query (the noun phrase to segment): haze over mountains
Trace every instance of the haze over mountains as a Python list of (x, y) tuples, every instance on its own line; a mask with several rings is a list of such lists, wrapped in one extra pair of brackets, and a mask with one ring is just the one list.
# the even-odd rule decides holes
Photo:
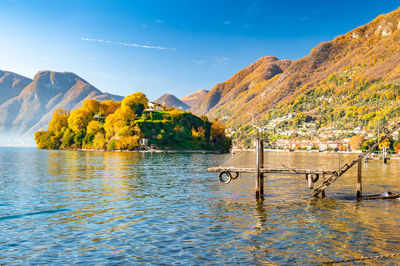
[(10, 72), (6, 72), (8, 77), (12, 77), (13, 83), (9, 78), (5, 78), (2, 84), (1, 91), (1, 99), (9, 99), (0, 105), (0, 130), (1, 134), (0, 143), (1, 146), (30, 146), (34, 145), (33, 135), (38, 130), (47, 129), (47, 125), (56, 109), (63, 108), (71, 110), (80, 106), (87, 99), (96, 99), (100, 101), (109, 100), (114, 100), (119, 101), (123, 97), (104, 93), (103, 93), (75, 74), (67, 72), (63, 72), (41, 71), (36, 74), (33, 80), (21, 76)]

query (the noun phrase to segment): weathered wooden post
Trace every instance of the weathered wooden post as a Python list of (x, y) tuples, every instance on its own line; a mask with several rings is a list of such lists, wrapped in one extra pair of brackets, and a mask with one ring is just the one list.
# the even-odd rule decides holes
[(359, 158), (357, 168), (357, 180), (356, 197), (357, 199), (361, 199), (362, 197), (362, 158)]
[(263, 150), (262, 141), (258, 135), (257, 133), (257, 135), (255, 148), (256, 152), (256, 160), (255, 179), (256, 199), (263, 199), (264, 195), (264, 180), (263, 175), (260, 171), (260, 170), (263, 166)]
[[(264, 168), (264, 146), (262, 138), (259, 143), (260, 147), (260, 165), (260, 169)], [(259, 176), (260, 182), (259, 180), (260, 186), (260, 195), (263, 200), (264, 196), (264, 173), (261, 173), (260, 171)]]

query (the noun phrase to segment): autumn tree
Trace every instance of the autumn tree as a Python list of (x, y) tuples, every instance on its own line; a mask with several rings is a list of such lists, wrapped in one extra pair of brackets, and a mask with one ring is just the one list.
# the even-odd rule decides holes
[(68, 124), (69, 126), (75, 133), (81, 130), (86, 128), (87, 124), (91, 121), (92, 117), (91, 113), (85, 109), (79, 108), (72, 111), (68, 119)]
[(101, 116), (107, 116), (114, 113), (119, 107), (119, 104), (111, 100), (106, 100), (108, 101), (100, 102), (100, 104), (99, 111)]
[(352, 150), (352, 151), (359, 150), (365, 139), (363, 136), (356, 135), (352, 137), (351, 137), (349, 141), (350, 146)]
[(58, 108), (54, 114), (53, 113), (52, 119), (49, 123), (49, 129), (47, 130), (54, 132), (64, 132), (65, 130), (68, 126), (68, 120), (69, 112), (65, 109)]
[(210, 131), (210, 138), (212, 142), (214, 145), (218, 145), (220, 150), (225, 152), (229, 151), (229, 150), (231, 146), (231, 140), (225, 134), (225, 128), (221, 122), (215, 119), (212, 123)]
[(106, 117), (104, 128), (106, 132), (106, 135), (107, 139), (113, 138), (111, 137), (119, 134), (120, 130), (126, 126), (130, 126), (131, 122), (133, 122), (135, 118), (135, 114), (134, 112), (130, 107), (126, 106), (121, 106), (121, 107), (117, 109), (114, 113)]
[(50, 135), (49, 135), (47, 131), (38, 131), (34, 134), (34, 138), (37, 144), (37, 147), (40, 149), (50, 149), (51, 145)]
[(102, 128), (103, 127), (101, 127), (99, 122), (95, 120), (91, 120), (93, 121), (90, 121), (87, 127), (87, 134), (92, 134), (94, 135), (99, 132)]
[(398, 154), (400, 150), (400, 143), (397, 143), (395, 147), (395, 153)]
[(93, 141), (92, 147), (95, 149), (100, 149), (104, 150), (106, 146), (107, 140), (106, 142), (105, 135), (102, 133), (97, 133), (94, 138)]
[(135, 92), (137, 93), (134, 93), (125, 97), (122, 101), (122, 103), (121, 107), (126, 106), (130, 107), (135, 113), (137, 116), (141, 116), (143, 112), (143, 110), (147, 108), (148, 106), (148, 100), (145, 94), (144, 94), (140, 92)]
[(90, 100), (85, 100), (82, 107), (90, 113), (91, 113), (92, 116), (98, 114), (100, 109), (100, 102), (97, 102), (99, 101), (92, 99), (88, 99)]
[(115, 143), (115, 149), (120, 150), (132, 150), (136, 149), (139, 145), (139, 137), (137, 136), (123, 136), (118, 138)]
[(391, 143), (389, 137), (386, 137), (383, 133), (381, 136), (381, 140), (382, 140), (380, 144), (379, 145), (379, 149), (382, 149), (383, 147), (387, 147), (387, 148), (391, 146)]

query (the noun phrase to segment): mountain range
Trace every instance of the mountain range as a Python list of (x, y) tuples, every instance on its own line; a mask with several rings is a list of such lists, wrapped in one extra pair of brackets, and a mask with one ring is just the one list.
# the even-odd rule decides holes
[[(154, 101), (162, 104), (190, 111), (198, 115), (207, 115), (210, 119), (219, 118), (229, 127), (236, 129), (247, 126), (253, 117), (258, 125), (266, 125), (274, 121), (280, 121), (282, 127), (296, 126), (301, 127), (303, 123), (313, 121), (317, 128), (332, 126), (359, 126), (373, 128), (379, 120), (389, 121), (400, 115), (400, 8), (390, 13), (379, 16), (372, 21), (330, 41), (319, 44), (306, 57), (296, 60), (280, 60), (273, 56), (263, 57), (237, 73), (230, 79), (214, 86), (210, 91), (201, 90), (179, 99), (169, 94), (164, 95)], [(54, 111), (58, 108), (73, 109), (81, 105), (84, 100), (91, 98), (101, 100), (112, 99), (118, 101), (123, 97), (101, 92), (84, 80), (73, 73), (45, 71), (38, 72), (33, 80), (11, 72), (0, 71), (0, 132), (3, 140), (0, 145), (20, 145), (33, 144), (33, 134), (36, 130), (45, 129)]]
[(41, 130), (46, 128), (54, 112), (59, 108), (64, 108), (71, 110), (82, 105), (83, 101), (87, 99), (95, 99), (100, 101), (109, 100), (120, 101), (123, 97), (106, 93), (103, 93), (75, 74), (68, 72), (39, 71), (32, 80), (14, 73), (1, 71), (0, 74), (4, 73), (0, 85), (1, 100), (0, 111), (0, 125), (1, 139), (0, 146), (30, 146), (34, 145), (33, 135), (37, 130)]
[(177, 108), (182, 110), (186, 110), (190, 109), (190, 106), (183, 102), (175, 96), (171, 94), (166, 93), (160, 97), (154, 100), (154, 102), (164, 106), (172, 107)]
[[(398, 89), (400, 74), (400, 8), (390, 13), (379, 16), (369, 23), (338, 37), (331, 41), (322, 43), (312, 49), (309, 55), (295, 61), (281, 60), (270, 56), (262, 58), (248, 67), (240, 71), (230, 79), (217, 85), (211, 90), (196, 104), (192, 107), (192, 111), (197, 114), (220, 118), (229, 126), (237, 127), (248, 125), (253, 117), (248, 113), (253, 113), (256, 120), (261, 124), (266, 123), (274, 117), (286, 116), (290, 113), (307, 113), (321, 125), (329, 124), (329, 118), (336, 112), (335, 118), (345, 122), (352, 122), (356, 123), (362, 119), (362, 115), (370, 114), (370, 119), (373, 123), (363, 125), (372, 127), (381, 115), (379, 110), (398, 104), (395, 97), (399, 95)], [(346, 116), (346, 111), (361, 108), (365, 111), (353, 113), (352, 117)], [(388, 97), (373, 101), (374, 96), (386, 93)], [(326, 114), (328, 121), (324, 120), (321, 114)], [(361, 95), (365, 95), (363, 99), (357, 98)]]
[[(0, 71), (0, 146), (34, 146), (34, 133), (39, 130), (46, 130), (54, 112), (59, 108), (70, 110), (80, 107), (86, 99), (95, 99), (99, 101), (112, 100), (117, 101), (121, 101), (124, 97), (102, 92), (74, 73), (68, 72), (41, 71), (36, 74), (33, 80), (18, 74), (7, 71)], [(186, 110), (190, 109), (190, 105), (198, 102), (207, 91), (201, 90), (182, 98), (189, 104), (187, 104), (170, 94), (165, 94), (154, 101), (167, 106)]]
[(181, 101), (188, 105), (188, 106), (192, 107), (200, 101), (209, 91), (210, 90), (201, 89), (182, 98), (181, 97)]

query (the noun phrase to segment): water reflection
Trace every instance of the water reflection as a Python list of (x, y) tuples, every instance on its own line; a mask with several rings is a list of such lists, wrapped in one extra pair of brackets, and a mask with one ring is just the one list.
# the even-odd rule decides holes
[[(227, 185), (218, 183), (216, 176), (205, 171), (207, 167), (218, 165), (228, 159), (232, 155), (130, 153), (124, 152), (42, 151), (31, 149), (0, 149), (0, 225), (2, 233), (0, 237), (0, 262), (29, 263), (161, 263), (202, 264), (206, 263), (233, 264), (318, 264), (329, 259), (339, 259), (396, 252), (400, 249), (400, 240), (398, 210), (400, 201), (355, 201), (355, 171), (351, 171), (327, 191), (327, 199), (310, 200), (311, 193), (303, 176), (267, 176), (265, 186), (266, 201), (261, 202), (254, 199), (254, 178), (250, 175), (245, 175)], [(400, 164), (392, 160), (387, 167), (373, 161), (364, 167), (364, 191), (374, 194), (387, 190), (400, 191), (398, 180)], [(276, 165), (282, 162), (289, 166), (305, 167), (311, 163), (317, 167), (335, 167), (338, 158), (332, 154), (288, 153), (265, 153), (269, 165)], [(245, 166), (253, 163), (253, 153), (248, 154), (234, 164)], [(393, 263), (398, 262), (394, 258), (374, 262)]]

